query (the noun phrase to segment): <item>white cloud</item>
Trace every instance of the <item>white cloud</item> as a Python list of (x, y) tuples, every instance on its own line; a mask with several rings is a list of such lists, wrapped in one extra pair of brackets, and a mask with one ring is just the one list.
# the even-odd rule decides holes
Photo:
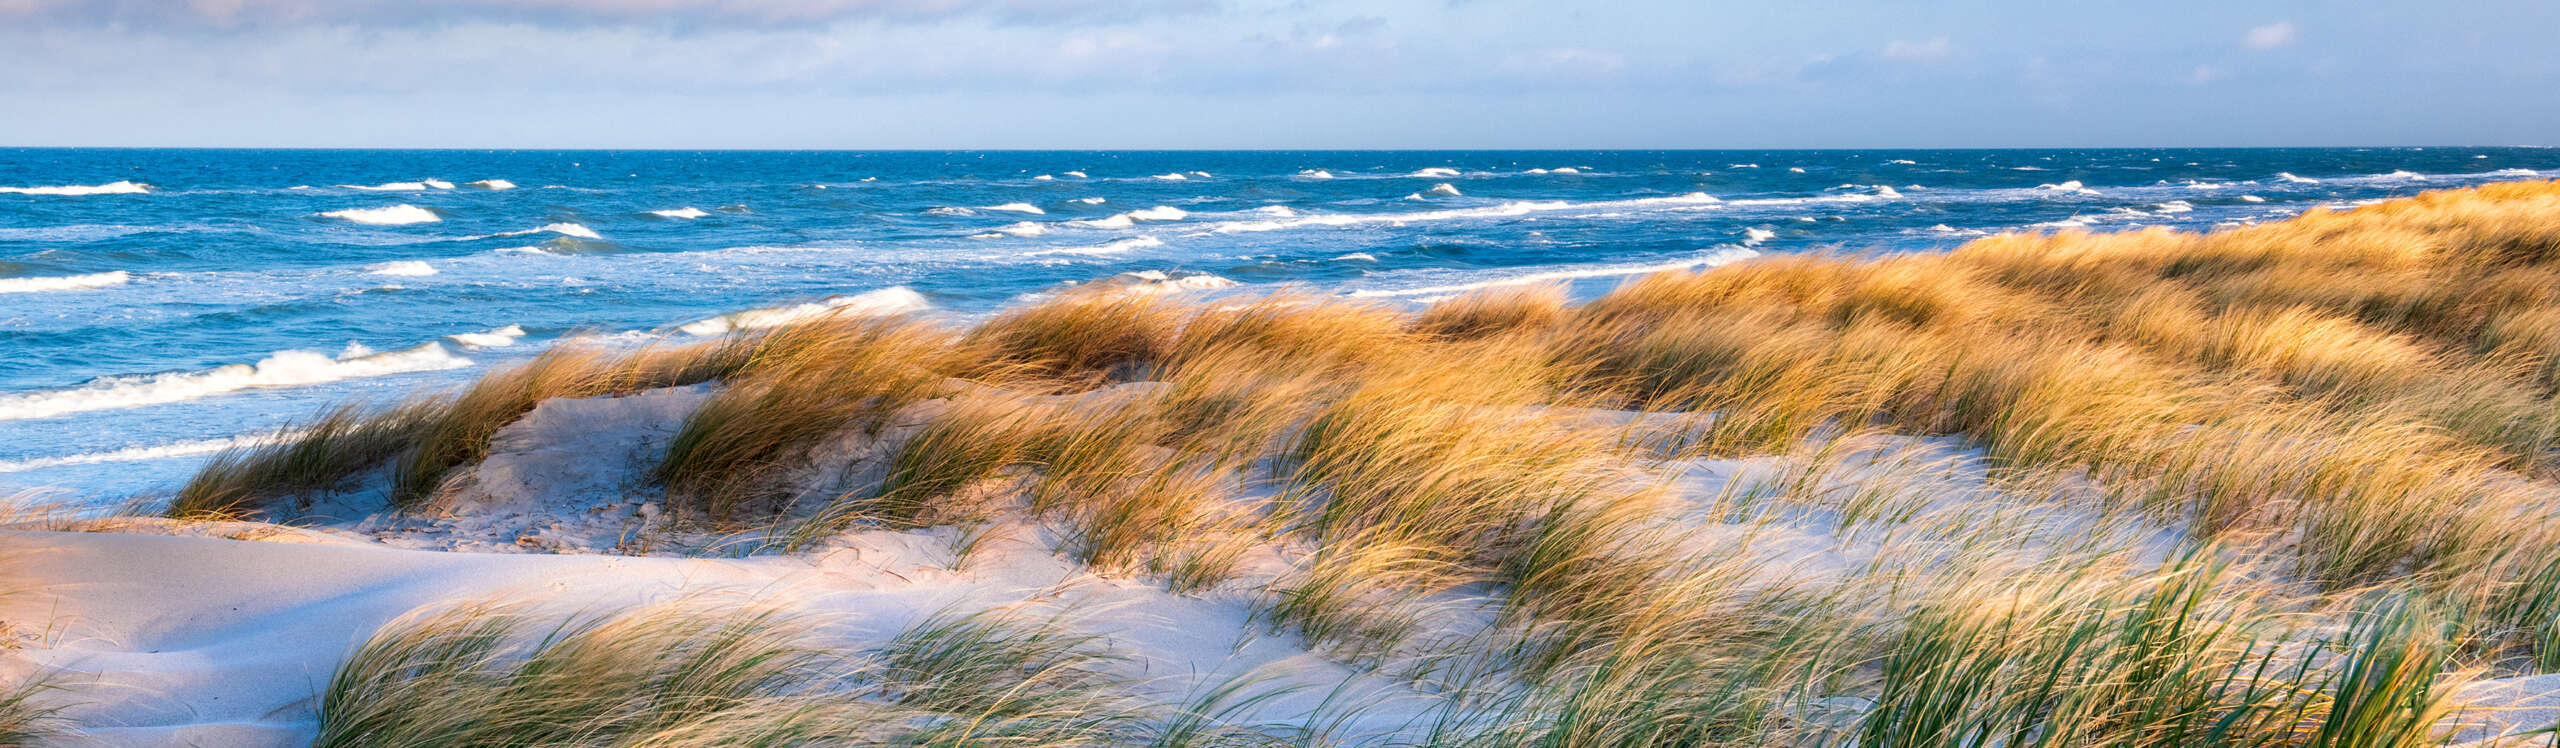
[(1937, 59), (1946, 56), (1951, 50), (1951, 42), (1944, 36), (1921, 41), (1897, 40), (1887, 43), (1881, 54), (1888, 59), (1915, 61), (1921, 61)]
[(2255, 27), (2248, 30), (2244, 37), (2244, 42), (2247, 47), (2260, 50), (2272, 49), (2290, 44), (2296, 39), (2296, 31), (2291, 22), (2281, 22)]

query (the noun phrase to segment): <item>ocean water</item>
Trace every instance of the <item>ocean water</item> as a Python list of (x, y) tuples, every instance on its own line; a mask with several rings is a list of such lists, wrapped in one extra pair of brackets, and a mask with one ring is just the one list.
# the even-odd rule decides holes
[(1072, 285), (1103, 283), (1177, 294), (1257, 294), (1286, 288), (1408, 305), (1495, 284), (1561, 281), (1587, 297), (1644, 271), (1708, 266), (1768, 252), (1939, 252), (1986, 233), (2023, 229), (2216, 228), (2454, 186), (2560, 176), (2560, 150), (2517, 148), (2393, 149), (1537, 152), (904, 152), (0, 150), (0, 493), (51, 487), (69, 500), (105, 502), (166, 492), (216, 449), (263, 435), (333, 404), (454, 386), (576, 335), (617, 341), (716, 334), (838, 307), (973, 319)]

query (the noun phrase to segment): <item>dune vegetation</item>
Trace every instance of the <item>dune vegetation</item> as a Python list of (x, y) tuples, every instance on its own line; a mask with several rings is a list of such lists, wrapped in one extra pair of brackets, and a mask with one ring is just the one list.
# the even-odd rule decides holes
[[(1188, 705), (1142, 702), (1117, 680), (1107, 645), (1042, 622), (949, 616), (854, 657), (803, 645), (804, 621), (667, 609), (591, 621), (528, 640), (515, 612), (479, 607), (388, 628), (341, 669), (321, 710), (326, 745), (440, 744), (452, 730), (490, 731), (492, 744), (618, 745), (807, 744), (1201, 745), (1390, 742), (1437, 745), (2296, 746), (2387, 748), (2448, 740), (2465, 681), (2560, 671), (2560, 182), (2455, 190), (2209, 233), (2011, 234), (1931, 255), (1775, 257), (1640, 278), (1582, 304), (1552, 286), (1499, 287), (1406, 310), (1311, 295), (1191, 302), (1144, 294), (1063, 293), (967, 328), (905, 317), (823, 319), (631, 354), (564, 347), (457, 393), (320, 416), (295, 439), (221, 455), (177, 496), (175, 516), (289, 519), (298, 500), (374, 480), (397, 511), (432, 506), (447, 475), (487, 454), (491, 435), (544, 400), (707, 383), (715, 389), (639, 483), (671, 526), (764, 533), (771, 553), (814, 547), (843, 532), (974, 526), (1015, 518), (1055, 529), (1058, 553), (1098, 572), (1247, 600), (1256, 623), (1330, 658), (1432, 693), (1438, 706), (1384, 734), (1342, 735), (1320, 714), (1286, 725), (1246, 724), (1220, 700), (1249, 700), (1241, 686)], [(878, 443), (885, 465), (864, 485), (813, 497), (793, 478), (845, 438)], [(1706, 496), (1682, 490), (1682, 475), (1712, 467), (1728, 477)], [(1267, 555), (1288, 567), (1267, 579), (1242, 570)]]

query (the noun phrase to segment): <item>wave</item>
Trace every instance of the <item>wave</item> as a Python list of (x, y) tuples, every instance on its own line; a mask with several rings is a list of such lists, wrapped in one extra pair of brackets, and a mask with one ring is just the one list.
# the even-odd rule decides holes
[(688, 206), (683, 208), (648, 211), (654, 215), (671, 219), (697, 219), (705, 217), (710, 214), (700, 209)]
[(1546, 175), (1550, 174), (1561, 175), (1578, 175), (1583, 172), (1575, 167), (1560, 167), (1555, 169), (1539, 168), (1528, 169), (1523, 173), (1533, 175)]
[[(1478, 218), (1500, 218), (1560, 210), (1712, 205), (1724, 202), (1700, 192), (1672, 196), (1584, 202), (1552, 201), (1512, 201), (1493, 206), (1392, 213), (1356, 213), (1305, 215), (1294, 218), (1269, 220), (1231, 221), (1212, 225), (1208, 230), (1215, 233), (1250, 233), (1312, 227), (1336, 227), (1380, 223), (1395, 224)], [(1816, 199), (1734, 201), (1733, 205), (1793, 204)], [(1855, 202), (1876, 199), (1868, 195), (1844, 195), (1827, 200)]]
[(2256, 203), (2264, 202), (2265, 198), (2255, 195), (2245, 195), (2239, 195), (2237, 199), (2247, 202)]
[(2069, 180), (2062, 183), (2042, 184), (2035, 189), (2043, 191), (2079, 195), (2096, 196), (2103, 194), (2095, 190), (2088, 188), (2079, 180)]
[(679, 331), (698, 336), (713, 336), (737, 330), (765, 328), (836, 315), (853, 317), (893, 315), (928, 309), (932, 306), (922, 295), (903, 286), (892, 286), (855, 295), (830, 297), (820, 301), (790, 306), (752, 309), (719, 316), (682, 325)]
[(1805, 169), (1801, 167), (1791, 167), (1787, 170), (1791, 173), (1806, 173)]
[(490, 190), (503, 190), (514, 189), (517, 185), (508, 180), (502, 179), (483, 179), (464, 183), (464, 186)]
[(150, 191), (150, 186), (126, 180), (99, 185), (77, 185), (22, 187), (0, 187), (0, 194), (48, 195), (55, 196), (79, 196), (109, 194), (144, 194)]
[(0, 474), (78, 465), (142, 461), (218, 453), (230, 449), (262, 446), (298, 438), (302, 431), (283, 431), (214, 439), (197, 440), (160, 445), (60, 456), (11, 461), (0, 461)]
[(1907, 159), (1894, 159), (1883, 162), (1887, 164), (1898, 165), (1916, 165), (1915, 161)]
[(118, 270), (84, 275), (0, 278), (0, 293), (20, 293), (100, 288), (125, 284), (132, 278), (127, 271)]
[(1098, 197), (1090, 197), (1078, 198), (1071, 201), (1077, 203), (1091, 205), (1106, 203), (1106, 198)]
[(461, 333), (447, 336), (448, 339), (466, 347), (478, 349), (509, 346), (528, 333), (519, 325), (508, 325), (503, 327), (476, 333)]
[(463, 237), (461, 241), (470, 241), (493, 238), (523, 236), (548, 233), (593, 240), (599, 240), (603, 238), (596, 232), (582, 224), (563, 222), (549, 224), (531, 229)]
[(998, 205), (981, 207), (977, 210), (989, 211), (1012, 212), (1039, 215), (1045, 214), (1045, 210), (1027, 203), (1015, 202)]
[(1101, 245), (1085, 247), (1065, 247), (1048, 249), (1026, 253), (1025, 256), (1078, 255), (1095, 256), (1121, 254), (1138, 249), (1164, 246), (1164, 242), (1152, 236), (1141, 236), (1114, 241)]
[(973, 216), (977, 214), (975, 210), (963, 207), (936, 207), (923, 211), (929, 215), (960, 217)]
[(1744, 246), (1756, 246), (1776, 237), (1775, 232), (1766, 228), (1752, 227), (1745, 230)]
[(1745, 248), (1727, 247), (1693, 258), (1673, 262), (1638, 265), (1615, 265), (1546, 271), (1460, 284), (1401, 289), (1377, 289), (1353, 291), (1348, 296), (1366, 298), (1444, 295), (1461, 293), (1486, 288), (1589, 278), (1637, 275), (1724, 265), (1758, 256), (1758, 252)]
[(1376, 262), (1380, 261), (1377, 257), (1369, 253), (1361, 252), (1354, 252), (1331, 258), (1334, 261), (1355, 261)]
[(1050, 174), (1041, 174), (1030, 178), (1034, 181), (1055, 181), (1055, 176)]
[(337, 357), (305, 350), (280, 351), (252, 364), (233, 364), (197, 371), (100, 378), (77, 388), (0, 396), (0, 420), (43, 418), (72, 413), (136, 407), (186, 401), (252, 389), (310, 385), (350, 379), (466, 367), (472, 362), (453, 355), (439, 344), (432, 342), (406, 349), (378, 354), (356, 346)]
[(367, 272), (375, 275), (420, 277), (436, 275), (438, 270), (424, 261), (406, 260), (381, 263), (367, 267)]
[(1236, 281), (1209, 273), (1190, 273), (1175, 275), (1159, 269), (1121, 273), (1110, 277), (1078, 285), (1081, 289), (1097, 289), (1134, 294), (1166, 294), (1231, 288), (1239, 285)]
[(317, 215), (338, 218), (358, 223), (377, 225), (400, 225), (441, 221), (441, 217), (435, 211), (408, 204), (402, 204), (387, 207), (373, 208), (357, 208), (323, 212)]
[(431, 189), (449, 190), (455, 188), (455, 184), (439, 179), (428, 178), (416, 181), (392, 182), (376, 185), (337, 185), (342, 188), (369, 191), (421, 191)]
[(1426, 167), (1407, 174), (1408, 177), (1425, 178), (1440, 178), (1461, 176), (1461, 172), (1457, 169), (1444, 167)]
[(1079, 170), (1071, 170), (1062, 173), (1067, 176), (1078, 178), (1087, 178), (1088, 176), (1086, 172)]
[(1335, 175), (1329, 171), (1321, 169), (1306, 169), (1297, 173), (1298, 177), (1317, 180), (1323, 180), (1334, 179)]
[(2155, 213), (2164, 215), (2190, 212), (2195, 208), (2192, 204), (2184, 200), (2173, 200), (2167, 202), (2155, 204), (2153, 208)]
[(2387, 180), (2414, 181), (2427, 181), (2427, 176), (2406, 170), (2396, 170), (2386, 174), (2374, 175), (2374, 179)]
[(1189, 214), (1182, 209), (1159, 205), (1149, 208), (1124, 212), (1106, 218), (1071, 221), (1077, 225), (1096, 228), (1118, 229), (1131, 227), (1138, 221), (1173, 221), (1185, 219)]
[(1756, 169), (1761, 167), (1755, 163), (1736, 163), (1729, 164), (1727, 168), (1744, 169)]
[(1184, 181), (1190, 178), (1182, 173), (1176, 172), (1152, 176), (1153, 179), (1164, 181)]
[(1026, 237), (1038, 236), (1046, 233), (1047, 227), (1044, 223), (1029, 221), (1021, 221), (984, 233), (973, 235), (977, 238), (998, 238), (1003, 236)]
[(2289, 172), (2280, 172), (2277, 176), (2278, 181), (2287, 183), (2308, 184), (2319, 184), (2320, 180), (2311, 178), (2307, 178), (2298, 176)]
[(1297, 211), (1285, 205), (1265, 205), (1255, 209), (1254, 212), (1263, 215), (1284, 218), (1295, 217), (1299, 215)]
[(1437, 196), (1460, 196), (1461, 192), (1455, 187), (1448, 183), (1440, 183), (1425, 191), (1421, 194)]

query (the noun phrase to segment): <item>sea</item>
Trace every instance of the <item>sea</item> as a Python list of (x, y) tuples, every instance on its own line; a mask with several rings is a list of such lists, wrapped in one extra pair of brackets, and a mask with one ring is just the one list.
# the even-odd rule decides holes
[(106, 506), (164, 497), (215, 452), (263, 440), (331, 406), (448, 389), (572, 339), (607, 346), (694, 339), (822, 314), (916, 313), (963, 324), (1070, 288), (1095, 286), (1202, 297), (1294, 291), (1414, 307), (1475, 289), (1556, 282), (1587, 298), (1637, 275), (1784, 253), (1872, 254), (1947, 251), (1973, 238), (2004, 231), (2217, 229), (2464, 185), (2560, 177), (2560, 149), (2424, 148), (2022, 150), (992, 152), (0, 149), (0, 497)]

